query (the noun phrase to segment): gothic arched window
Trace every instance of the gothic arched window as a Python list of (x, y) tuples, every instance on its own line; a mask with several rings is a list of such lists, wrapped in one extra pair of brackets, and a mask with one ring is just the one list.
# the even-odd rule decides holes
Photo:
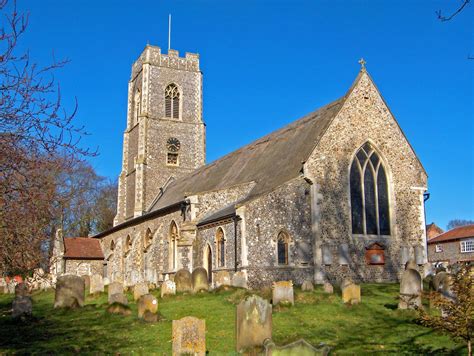
[(179, 119), (180, 101), (180, 94), (179, 89), (177, 85), (172, 83), (166, 87), (165, 92), (165, 117), (170, 118)]
[(281, 265), (288, 265), (289, 263), (289, 236), (286, 232), (282, 231), (278, 234), (277, 243), (277, 252), (278, 264)]
[(124, 256), (128, 254), (131, 251), (132, 247), (132, 240), (130, 236), (131, 235), (128, 235), (125, 240), (125, 244), (123, 248), (123, 250)]
[(112, 240), (110, 244), (110, 250), (113, 251), (114, 251), (115, 247), (115, 242)]
[(149, 227), (146, 231), (143, 242), (144, 242), (144, 251), (146, 252), (151, 245), (152, 244), (153, 236), (152, 232), (150, 228)]
[(219, 227), (217, 230), (216, 235), (217, 254), (217, 258), (218, 264), (217, 262), (218, 267), (224, 267), (225, 265), (225, 241), (223, 229)]
[(352, 233), (357, 234), (380, 235), (390, 235), (390, 222), (389, 203), (388, 186), (386, 172), (378, 154), (369, 143), (365, 143), (358, 151), (352, 163), (350, 171), (351, 214), (352, 216)]
[(173, 220), (170, 225), (169, 236), (169, 266), (170, 270), (175, 270), (177, 267), (177, 249), (178, 233), (178, 229), (176, 224)]

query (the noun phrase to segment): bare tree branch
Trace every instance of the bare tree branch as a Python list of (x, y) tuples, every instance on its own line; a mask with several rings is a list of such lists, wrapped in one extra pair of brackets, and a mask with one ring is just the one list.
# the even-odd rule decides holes
[(439, 20), (443, 22), (451, 20), (453, 18), (461, 12), (467, 6), (470, 1), (471, 0), (463, 0), (463, 1), (460, 7), (454, 12), (450, 15), (448, 16), (444, 16), (442, 15), (441, 10), (436, 11), (435, 13), (436, 13)]

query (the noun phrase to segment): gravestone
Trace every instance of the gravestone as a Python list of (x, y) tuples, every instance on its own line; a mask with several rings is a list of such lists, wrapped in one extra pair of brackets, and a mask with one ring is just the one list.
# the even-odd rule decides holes
[(128, 298), (122, 293), (116, 293), (109, 296), (108, 301), (109, 304), (118, 303), (125, 305), (128, 305)]
[(193, 317), (185, 317), (179, 320), (173, 320), (172, 325), (172, 355), (187, 355), (204, 356), (206, 353), (206, 344), (205, 335), (206, 329), (204, 320)]
[(269, 302), (256, 295), (252, 295), (239, 303), (236, 310), (236, 348), (237, 352), (258, 346), (262, 346), (266, 339), (271, 339), (272, 335), (272, 307)]
[(277, 346), (272, 340), (268, 339), (264, 342), (265, 351), (265, 355), (278, 356), (309, 356), (320, 355), (324, 356), (329, 355), (330, 348), (326, 345), (320, 345), (319, 348), (314, 347), (303, 339), (293, 342), (287, 345), (281, 346)]
[(108, 292), (109, 304), (110, 302), (110, 297), (115, 294), (123, 294), (124, 292), (124, 288), (122, 283), (118, 282), (113, 282), (109, 284), (108, 288)]
[(323, 289), (325, 293), (332, 294), (334, 293), (334, 289), (332, 284), (328, 282), (325, 282), (323, 286)]
[(302, 291), (314, 291), (314, 287), (312, 282), (308, 280), (305, 280), (302, 285), (301, 288)]
[(207, 272), (205, 268), (201, 267), (200, 267), (193, 269), (192, 276), (193, 292), (196, 293), (202, 290), (206, 291), (209, 289), (208, 278)]
[(192, 283), (192, 277), (190, 272), (186, 269), (179, 269), (181, 270), (177, 271), (174, 277), (174, 281), (176, 285), (176, 291), (179, 292), (192, 292), (193, 288)]
[(342, 284), (341, 286), (342, 298), (344, 303), (355, 304), (359, 304), (361, 301), (361, 294), (360, 285), (358, 285), (351, 281), (346, 279)]
[(102, 276), (98, 274), (95, 274), (90, 277), (90, 286), (89, 291), (90, 289), (90, 294), (99, 293), (105, 292), (104, 291), (104, 285)]
[(410, 269), (416, 270), (416, 271), (418, 270), (418, 266), (415, 261), (411, 259), (407, 262), (406, 262), (405, 266), (405, 270)]
[(439, 272), (433, 279), (433, 287), (435, 291), (439, 292), (445, 296), (445, 297), (452, 298), (454, 297), (454, 293), (453, 293), (451, 288), (452, 282), (452, 278), (450, 274), (446, 272)]
[(398, 307), (400, 309), (415, 309), (422, 306), (421, 305), (422, 280), (420, 274), (415, 270), (410, 268), (405, 271), (402, 276), (400, 284), (400, 293), (399, 297), (400, 299)]
[(232, 286), (235, 287), (243, 288), (247, 289), (248, 287), (247, 282), (247, 278), (245, 273), (241, 271), (237, 272), (235, 272), (232, 277)]
[(23, 283), (18, 283), (15, 287), (15, 297), (22, 297), (29, 296), (29, 294), (28, 287), (26, 283), (22, 282)]
[(153, 313), (147, 310), (146, 310), (143, 315), (142, 318), (145, 322), (151, 323), (159, 321), (158, 320), (158, 315), (157, 313)]
[(81, 307), (84, 305), (85, 293), (85, 285), (84, 281), (81, 277), (73, 275), (64, 275), (57, 278), (55, 296), (54, 308), (60, 308), (65, 307), (70, 308)]
[(110, 283), (110, 279), (106, 277), (105, 278), (104, 276), (103, 281), (104, 286), (108, 286)]
[(90, 290), (91, 281), (91, 277), (88, 275), (82, 275), (81, 277), (84, 281), (85, 285), (85, 289), (87, 292), (88, 290), (91, 295), (93, 293)]
[(149, 292), (148, 284), (144, 282), (140, 282), (142, 283), (135, 284), (135, 285), (133, 288), (134, 301), (135, 301), (139, 300), (141, 296), (148, 294)]
[(154, 296), (150, 294), (147, 294), (140, 297), (137, 304), (138, 314), (138, 318), (142, 318), (146, 311), (156, 314), (158, 310), (158, 300)]
[(230, 273), (227, 271), (220, 271), (218, 272), (217, 272), (214, 279), (216, 288), (218, 288), (221, 286), (230, 286), (231, 284), (231, 280)]
[(27, 316), (32, 315), (32, 301), (31, 297), (24, 295), (22, 296), (16, 296), (13, 301), (12, 304), (12, 317), (15, 318), (23, 316)]
[[(131, 309), (127, 305), (117, 302), (112, 304), (107, 308), (107, 312), (113, 314), (118, 314), (120, 315), (127, 316), (131, 315)], [(118, 295), (120, 294), (116, 294), (114, 295)]]
[(164, 281), (161, 286), (161, 298), (162, 298), (167, 295), (175, 295), (176, 293), (176, 285), (173, 281), (169, 280), (165, 281)]
[(285, 304), (289, 304), (294, 305), (294, 294), (293, 285), (292, 281), (280, 281), (276, 282), (273, 282), (272, 289), (272, 305), (276, 305), (280, 303)]
[(3, 277), (0, 277), (0, 294), (6, 294), (7, 292), (7, 283)]

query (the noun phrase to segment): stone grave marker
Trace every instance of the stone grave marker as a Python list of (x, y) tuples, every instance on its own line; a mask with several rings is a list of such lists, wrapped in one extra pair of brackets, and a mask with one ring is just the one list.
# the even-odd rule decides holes
[(108, 288), (108, 292), (109, 304), (110, 302), (110, 297), (115, 294), (123, 294), (124, 292), (124, 287), (122, 283), (118, 282), (113, 282), (109, 284)]
[(70, 308), (81, 307), (84, 305), (85, 293), (85, 285), (84, 281), (81, 277), (74, 275), (64, 275), (57, 278), (55, 296), (54, 308), (59, 308), (66, 307)]
[(248, 287), (246, 275), (244, 272), (240, 271), (239, 272), (235, 272), (232, 277), (232, 286), (235, 287), (243, 288), (247, 289)]
[(32, 315), (32, 300), (30, 296), (22, 295), (15, 297), (12, 303), (12, 317), (15, 318), (23, 316), (27, 316)]
[(357, 304), (361, 302), (361, 293), (360, 286), (349, 280), (344, 280), (344, 281), (341, 286), (342, 295), (343, 303)]
[(188, 355), (204, 356), (206, 353), (206, 346), (205, 333), (206, 329), (204, 320), (189, 316), (190, 317), (185, 317), (179, 320), (173, 320), (172, 325), (172, 351), (173, 355)]
[(158, 300), (154, 296), (150, 294), (147, 294), (140, 297), (137, 304), (138, 314), (139, 319), (140, 318), (144, 318), (143, 317), (146, 311), (148, 311), (154, 314), (156, 314), (158, 310)]
[(84, 281), (85, 285), (85, 289), (87, 292), (88, 290), (91, 295), (93, 293), (90, 291), (91, 281), (91, 277), (88, 275), (82, 275), (81, 277)]
[(175, 295), (176, 293), (176, 285), (173, 281), (169, 280), (165, 281), (164, 281), (161, 286), (161, 298), (162, 298), (167, 295)]
[(208, 281), (208, 277), (206, 269), (202, 267), (198, 267), (193, 270), (192, 275), (193, 292), (196, 293), (202, 290), (207, 291), (208, 291), (209, 287)]
[(179, 269), (181, 270), (177, 271), (174, 277), (174, 281), (176, 285), (176, 291), (179, 292), (192, 292), (192, 277), (190, 272), (186, 269)]
[(148, 284), (144, 282), (140, 282), (142, 283), (137, 283), (133, 288), (134, 301), (135, 301), (139, 300), (141, 296), (148, 294), (149, 292)]
[(323, 289), (325, 293), (332, 294), (334, 293), (334, 289), (332, 284), (328, 282), (325, 282), (323, 286)]
[(413, 259), (411, 259), (407, 262), (406, 262), (405, 266), (405, 270), (409, 269), (418, 270), (418, 266)]
[(410, 268), (410, 269), (405, 270), (402, 276), (400, 284), (400, 293), (399, 297), (400, 299), (398, 307), (400, 309), (414, 309), (421, 306), (422, 279), (418, 271)]
[(262, 346), (265, 340), (272, 338), (272, 305), (267, 301), (256, 295), (252, 295), (239, 303), (236, 310), (236, 349), (238, 353), (246, 349), (253, 348), (257, 346)]
[(314, 291), (314, 286), (312, 282), (308, 280), (305, 280), (302, 285), (301, 288), (302, 291)]
[(299, 340), (283, 346), (277, 346), (272, 340), (268, 339), (264, 342), (265, 351), (265, 355), (278, 356), (313, 356), (320, 355), (324, 356), (329, 355), (330, 348), (326, 345), (322, 345), (317, 348), (313, 346), (307, 342), (303, 339)]
[(121, 293), (117, 293), (115, 294), (111, 294), (113, 295), (109, 296), (108, 301), (109, 304), (118, 303), (125, 305), (128, 305), (128, 299), (125, 294)]
[(221, 286), (230, 286), (231, 284), (231, 280), (230, 273), (227, 271), (220, 271), (218, 272), (217, 272), (214, 279), (216, 288), (218, 288)]
[(95, 274), (90, 277), (90, 284), (89, 291), (90, 289), (90, 294), (99, 293), (105, 292), (104, 291), (104, 285), (102, 276), (98, 274)]
[(272, 289), (272, 305), (276, 305), (280, 303), (285, 304), (289, 304), (294, 305), (294, 294), (293, 285), (292, 281), (280, 281), (276, 282), (273, 282)]

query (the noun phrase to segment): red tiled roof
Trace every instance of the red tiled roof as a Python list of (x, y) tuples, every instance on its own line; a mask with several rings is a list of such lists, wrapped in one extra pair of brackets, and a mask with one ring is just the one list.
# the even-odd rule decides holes
[(104, 257), (99, 240), (92, 238), (75, 237), (77, 238), (64, 238), (64, 242), (65, 250), (64, 258), (75, 259), (103, 259)]
[(447, 241), (456, 240), (464, 238), (474, 237), (474, 224), (472, 225), (468, 225), (455, 228), (439, 235), (433, 238), (428, 241), (428, 244)]

